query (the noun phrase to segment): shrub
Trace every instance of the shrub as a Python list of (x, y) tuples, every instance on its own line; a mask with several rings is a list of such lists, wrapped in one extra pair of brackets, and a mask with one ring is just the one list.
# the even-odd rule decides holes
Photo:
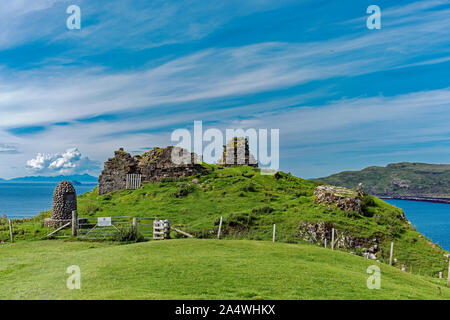
[(91, 216), (95, 214), (96, 212), (100, 211), (100, 206), (99, 208), (98, 204), (92, 203), (87, 203), (87, 205), (85, 207), (85, 211), (87, 215)]
[(242, 186), (241, 190), (247, 192), (255, 192), (257, 191), (256, 187), (254, 183), (251, 182)]
[(260, 207), (252, 209), (252, 213), (257, 214), (268, 214), (273, 212), (275, 210), (272, 207), (268, 206), (264, 206)]
[(178, 184), (177, 186), (178, 190), (172, 194), (174, 195), (173, 196), (177, 197), (182, 197), (186, 196), (191, 193), (195, 191), (195, 187), (191, 184), (185, 183), (181, 184)]
[(362, 211), (363, 215), (367, 217), (371, 217), (373, 216), (373, 212), (368, 208), (373, 207), (377, 206), (376, 205), (374, 199), (370, 196), (366, 195), (362, 197), (361, 196), (362, 206)]
[(140, 242), (144, 241), (144, 237), (139, 233), (133, 227), (129, 227), (129, 228), (122, 230), (120, 230), (116, 233), (114, 235), (112, 240), (114, 241), (123, 242)]

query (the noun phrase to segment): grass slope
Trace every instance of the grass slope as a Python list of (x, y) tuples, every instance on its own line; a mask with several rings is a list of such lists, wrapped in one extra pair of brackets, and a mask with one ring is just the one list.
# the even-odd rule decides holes
[(444, 164), (439, 165), (433, 164), (403, 162), (403, 163), (390, 164), (385, 167), (372, 166), (359, 171), (347, 171), (339, 173), (327, 177), (316, 179), (319, 181), (334, 185), (350, 188), (355, 188), (359, 183), (363, 183), (368, 192), (381, 196), (409, 196), (450, 198), (450, 165)]
[[(181, 239), (177, 240), (159, 241), (123, 245), (114, 245), (110, 243), (93, 243), (77, 241), (35, 241), (0, 245), (0, 299), (450, 299), (450, 291), (442, 280), (408, 274), (392, 267), (342, 252), (321, 248), (311, 245), (301, 245), (255, 241), (243, 241)], [(67, 290), (66, 285), (66, 268), (77, 264), (81, 270), (81, 290)], [(369, 276), (366, 272), (367, 267), (374, 264), (381, 268), (381, 290), (369, 290), (366, 285)]]
[[(165, 180), (159, 183), (150, 183), (137, 190), (123, 190), (98, 197), (96, 189), (79, 197), (78, 204), (80, 217), (87, 216), (116, 216), (157, 217), (171, 220), (173, 225), (200, 238), (216, 238), (219, 218), (224, 216), (224, 236), (229, 239), (262, 240), (271, 240), (273, 224), (277, 224), (277, 242), (301, 243), (302, 239), (299, 235), (299, 226), (303, 223), (327, 222), (341, 232), (345, 232), (353, 236), (370, 239), (377, 238), (381, 244), (381, 250), (377, 258), (383, 262), (388, 262), (390, 242), (395, 241), (395, 256), (398, 260), (397, 268), (406, 263), (407, 271), (436, 277), (441, 270), (447, 275), (448, 263), (441, 248), (433, 244), (400, 218), (402, 214), (401, 210), (372, 196), (374, 204), (367, 207), (365, 216), (314, 203), (313, 192), (318, 183), (301, 179), (285, 173), (280, 173), (274, 176), (262, 175), (256, 170), (249, 167), (224, 168), (207, 164), (209, 174), (199, 177), (193, 177), (178, 181)], [(17, 221), (14, 228), (16, 239), (33, 240), (40, 239), (51, 230), (41, 226), (43, 218), (52, 214), (47, 212), (38, 217), (21, 223)], [(6, 220), (0, 220), (0, 240), (8, 241), (8, 228)]]

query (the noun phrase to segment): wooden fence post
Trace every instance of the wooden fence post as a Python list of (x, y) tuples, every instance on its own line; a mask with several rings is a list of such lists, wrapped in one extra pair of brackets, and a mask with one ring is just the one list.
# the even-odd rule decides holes
[(9, 223), (10, 239), (11, 243), (15, 242), (14, 241), (13, 234), (12, 223), (11, 219), (9, 219)]
[(331, 245), (331, 249), (334, 250), (334, 242), (335, 234), (335, 230), (336, 229), (332, 228), (332, 238), (331, 242), (332, 241)]
[(325, 238), (324, 248), (327, 248), (327, 238)]
[(274, 224), (273, 227), (273, 242), (275, 242), (276, 236), (276, 224)]
[(78, 217), (77, 210), (73, 210), (75, 211), (72, 211), (72, 236), (75, 237), (77, 236), (78, 222)]
[(393, 255), (394, 243), (395, 242), (391, 242), (390, 256), (389, 265), (392, 266)]
[(218, 239), (220, 239), (221, 233), (222, 224), (223, 220), (223, 218), (221, 215), (220, 220), (218, 234)]
[(450, 258), (449, 261), (449, 265), (448, 274), (448, 278), (447, 287), (450, 287)]
[(133, 217), (133, 223), (132, 221), (133, 225), (133, 231), (137, 234), (138, 231), (137, 218)]
[(163, 226), (164, 234), (164, 239), (170, 239), (170, 220), (166, 220), (168, 219), (164, 220)]

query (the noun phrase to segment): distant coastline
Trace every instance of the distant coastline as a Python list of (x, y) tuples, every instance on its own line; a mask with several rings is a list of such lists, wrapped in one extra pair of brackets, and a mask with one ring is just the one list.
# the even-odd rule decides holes
[(61, 175), (57, 176), (30, 176), (14, 178), (6, 180), (7, 179), (0, 179), (0, 183), (58, 183), (64, 180), (70, 181), (75, 183), (73, 184), (89, 184), (98, 183), (98, 178), (87, 174), (82, 175), (69, 175), (65, 176)]
[(373, 195), (381, 199), (387, 199), (402, 200), (419, 201), (428, 202), (439, 203), (450, 204), (450, 198), (441, 198), (433, 197), (413, 196), (402, 196), (394, 195), (396, 196), (379, 195), (375, 194)]

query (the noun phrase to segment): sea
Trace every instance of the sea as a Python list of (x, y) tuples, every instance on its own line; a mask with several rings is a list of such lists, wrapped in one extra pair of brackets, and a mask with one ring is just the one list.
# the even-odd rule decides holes
[[(32, 217), (44, 211), (51, 209), (53, 192), (58, 183), (0, 183), (0, 216), (5, 215), (9, 218), (17, 218)], [(417, 230), (445, 249), (450, 251), (450, 204), (417, 201), (386, 199), (385, 201), (402, 209), (405, 213), (408, 219)], [(95, 188), (97, 184), (88, 184), (74, 185), (78, 195), (88, 192)]]
[[(0, 183), (0, 216), (6, 215), (9, 218), (19, 218), (32, 217), (37, 215), (41, 212), (50, 210), (52, 206), (53, 193), (58, 183)], [(97, 187), (95, 183), (90, 184), (74, 185), (78, 196)]]
[(402, 209), (412, 225), (416, 227), (417, 231), (423, 234), (434, 242), (438, 244), (443, 248), (450, 251), (450, 204), (405, 200), (385, 199), (383, 200)]

